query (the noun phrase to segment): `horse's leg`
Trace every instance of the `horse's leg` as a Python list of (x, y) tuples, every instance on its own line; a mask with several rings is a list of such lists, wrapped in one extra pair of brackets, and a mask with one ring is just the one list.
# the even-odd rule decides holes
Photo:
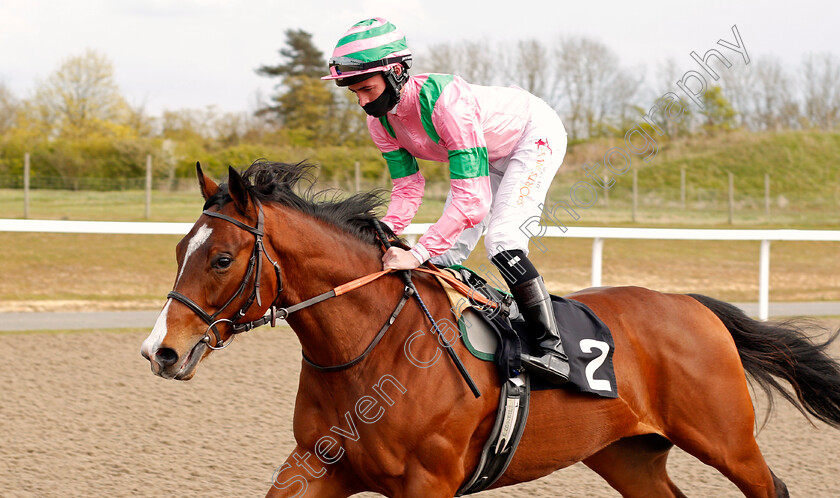
[[(679, 435), (669, 435), (679, 447), (705, 463), (714, 467), (729, 479), (748, 497), (768, 497), (785, 496), (784, 489), (777, 489), (777, 482), (783, 484), (775, 479), (766, 463), (752, 434), (752, 426), (738, 430), (721, 430), (706, 432), (698, 431), (696, 427)], [(732, 426), (737, 425), (737, 421), (731, 421)]]
[(310, 452), (298, 446), (287, 459), (285, 463), (275, 470), (273, 484), (267, 493), (266, 498), (313, 496), (328, 498), (345, 498), (362, 490), (355, 489), (340, 477), (335, 466), (326, 467)]
[(658, 399), (663, 407), (664, 435), (675, 444), (708, 465), (713, 466), (736, 485), (747, 497), (776, 497), (774, 480), (754, 437), (754, 408), (740, 358), (728, 330), (710, 313), (694, 317), (693, 322), (684, 324), (682, 330), (695, 331), (681, 336), (695, 339), (684, 341), (695, 347), (696, 353), (679, 352), (663, 376), (668, 380)]
[(652, 434), (621, 439), (611, 444), (582, 462), (604, 478), (608, 483), (625, 497), (646, 496), (669, 497), (681, 497), (685, 496), (669, 478), (666, 468), (667, 457), (673, 444), (663, 437)]

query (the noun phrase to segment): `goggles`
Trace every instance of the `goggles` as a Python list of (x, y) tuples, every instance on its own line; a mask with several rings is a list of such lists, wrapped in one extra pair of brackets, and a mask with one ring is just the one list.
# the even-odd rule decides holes
[(355, 59), (347, 57), (334, 57), (329, 60), (329, 68), (334, 71), (335, 75), (348, 74), (386, 66), (397, 63), (402, 63), (408, 68), (410, 68), (412, 59), (411, 56), (400, 56), (398, 57), (392, 57), (370, 62), (365, 62)]

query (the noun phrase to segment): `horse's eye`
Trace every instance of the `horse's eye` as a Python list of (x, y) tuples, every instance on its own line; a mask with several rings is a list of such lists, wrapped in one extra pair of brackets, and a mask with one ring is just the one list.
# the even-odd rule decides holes
[(212, 263), (213, 268), (220, 269), (227, 269), (232, 264), (233, 260), (229, 256), (221, 255), (216, 257)]

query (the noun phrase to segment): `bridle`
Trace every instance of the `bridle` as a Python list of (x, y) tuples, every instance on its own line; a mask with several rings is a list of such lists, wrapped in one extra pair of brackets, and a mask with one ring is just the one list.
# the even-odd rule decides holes
[[(277, 308), (276, 304), (283, 289), (280, 264), (272, 259), (265, 249), (263, 241), (264, 231), (264, 210), (258, 199), (253, 198), (258, 211), (257, 226), (253, 227), (231, 217), (214, 211), (204, 210), (203, 214), (224, 220), (254, 235), (255, 243), (244, 278), (235, 294), (214, 314), (209, 313), (187, 296), (174, 290), (168, 293), (167, 297), (178, 301), (185, 305), (198, 315), (208, 326), (201, 341), (213, 350), (223, 349), (230, 345), (236, 335), (270, 323), (274, 328), (277, 319), (286, 319), (289, 314), (360, 287), (390, 272), (386, 270), (364, 276), (294, 305), (284, 308)], [(252, 321), (239, 323), (254, 303), (261, 307), (261, 298), (259, 293), (262, 264), (262, 254), (274, 266), (277, 282), (277, 291), (267, 313), (262, 317)], [(400, 313), (411, 293), (407, 286), (401, 299), (396, 307), (367, 349), (358, 357), (341, 365), (323, 366), (314, 363), (304, 355), (304, 360), (314, 368), (326, 371), (335, 371), (342, 370), (358, 363), (371, 352)], [(252, 273), (255, 273), (253, 291), (243, 306), (232, 318), (217, 318), (223, 311), (245, 291)], [(232, 334), (227, 342), (222, 341), (217, 325), (225, 322), (231, 324)], [(212, 345), (211, 330), (216, 339)]]
[[(199, 305), (183, 294), (174, 290), (168, 293), (167, 298), (175, 299), (188, 307), (207, 323), (208, 327), (202, 340), (211, 349), (216, 350), (223, 349), (231, 343), (236, 335), (271, 321), (273, 327), (276, 319), (275, 305), (283, 288), (280, 265), (272, 259), (265, 249), (263, 241), (264, 231), (264, 213), (262, 205), (257, 198), (252, 198), (258, 210), (257, 226), (253, 227), (231, 217), (214, 211), (204, 210), (202, 214), (224, 220), (254, 235), (255, 239), (254, 245), (244, 278), (235, 294), (220, 308), (215, 313), (211, 314), (206, 311)], [(273, 266), (277, 281), (277, 290), (271, 306), (271, 313), (255, 321), (242, 323), (239, 322), (246, 314), (255, 301), (261, 307), (260, 284), (263, 255)], [(252, 292), (240, 310), (231, 318), (217, 318), (221, 313), (245, 291), (252, 274), (254, 274), (254, 283)], [(223, 342), (216, 326), (224, 321), (231, 325), (233, 334), (227, 343)], [(215, 335), (215, 343), (211, 344), (210, 330)]]
[[(283, 289), (280, 265), (267, 252), (263, 243), (264, 229), (264, 210), (258, 199), (252, 198), (258, 210), (257, 225), (253, 227), (231, 217), (214, 211), (204, 210), (202, 214), (224, 220), (254, 235), (255, 242), (245, 275), (236, 293), (217, 311), (211, 315), (195, 302), (183, 294), (173, 290), (166, 296), (185, 304), (209, 325), (201, 341), (213, 350), (225, 349), (232, 342), (236, 335), (269, 323), (274, 327), (277, 318), (284, 319), (291, 313), (345, 293), (369, 283), (392, 271), (384, 270), (355, 279), (312, 298), (286, 308), (277, 308), (276, 304)], [(338, 365), (326, 366), (317, 364), (303, 355), (304, 362), (319, 371), (332, 372), (344, 370), (357, 364), (367, 356), (380, 341), (399, 315), (410, 297), (414, 296), (439, 337), (444, 337), (410, 279), (410, 272), (402, 270), (401, 275), (405, 283), (403, 295), (391, 314), (365, 350), (354, 359)], [(259, 294), (263, 255), (273, 266), (277, 281), (277, 290), (267, 313), (257, 320), (241, 323), (239, 322), (246, 314), (255, 301), (261, 306), (261, 298)], [(252, 293), (232, 319), (217, 317), (245, 291), (252, 274), (255, 274)], [(445, 342), (444, 346), (477, 399), (480, 395), (478, 389), (450, 344)], [(437, 275), (456, 287), (460, 285), (462, 294), (465, 286), (450, 277), (446, 278), (433, 265), (431, 269), (417, 268), (416, 270)], [(232, 331), (231, 339), (225, 344), (216, 326), (224, 321), (230, 324)], [(390, 244), (378, 221), (374, 218), (372, 222), (384, 247), (389, 248)], [(498, 304), (482, 297), (482, 302), (495, 308)], [(211, 329), (215, 337), (215, 343), (211, 344)]]

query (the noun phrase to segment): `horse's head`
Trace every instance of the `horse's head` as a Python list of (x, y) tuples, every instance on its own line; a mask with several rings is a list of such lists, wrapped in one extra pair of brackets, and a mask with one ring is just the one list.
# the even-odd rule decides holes
[(258, 199), (254, 197), (238, 172), (230, 167), (228, 184), (218, 185), (202, 172), (197, 163), (197, 173), (201, 192), (205, 200), (204, 211), (191, 230), (177, 245), (178, 272), (174, 285), (152, 331), (141, 347), (141, 354), (150, 361), (152, 371), (161, 377), (188, 380), (194, 375), (197, 364), (214, 349), (222, 348), (235, 332), (234, 325), (259, 318), (276, 298), (281, 286), (279, 267), (268, 254), (262, 242), (263, 224), (263, 209)]

